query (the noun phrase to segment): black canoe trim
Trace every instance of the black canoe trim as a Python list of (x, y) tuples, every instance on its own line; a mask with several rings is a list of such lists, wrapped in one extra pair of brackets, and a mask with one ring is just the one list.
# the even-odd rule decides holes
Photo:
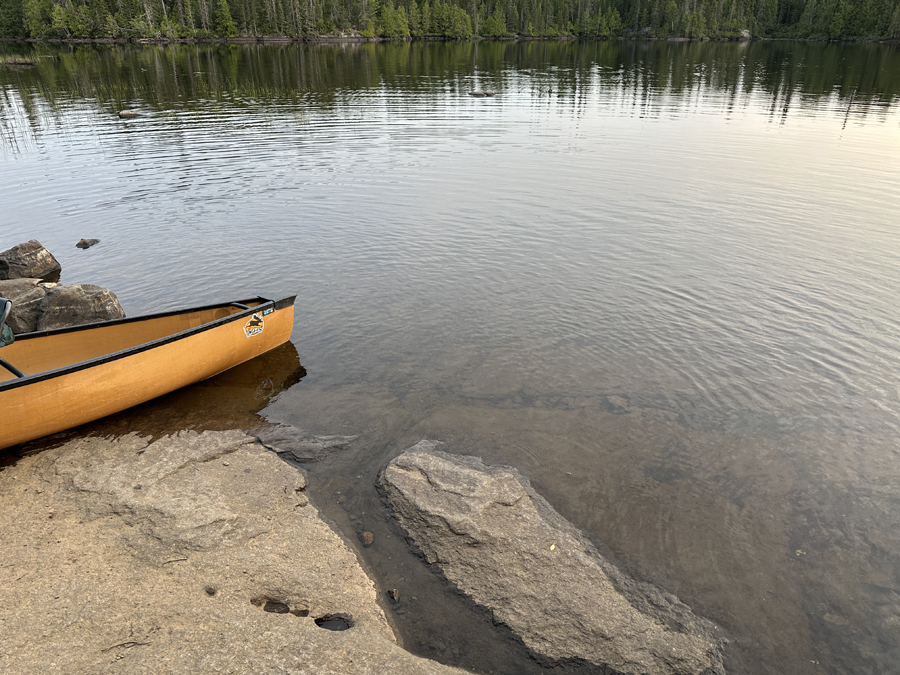
[[(259, 302), (257, 306), (208, 322), (196, 327), (182, 331), (154, 340), (78, 363), (0, 383), (0, 392), (65, 375), (120, 359), (198, 334), (269, 309), (278, 310), (291, 306), (297, 295), (274, 301), (259, 297), (241, 301), (240, 304)], [(21, 334), (16, 336), (17, 341), (70, 332), (75, 332), (95, 328), (148, 320), (192, 312), (231, 307), (235, 303), (222, 303), (217, 304), (121, 319)]]
[(274, 307), (275, 311), (286, 308), (294, 304), (295, 300), (297, 296), (293, 295), (281, 299), (274, 302)]

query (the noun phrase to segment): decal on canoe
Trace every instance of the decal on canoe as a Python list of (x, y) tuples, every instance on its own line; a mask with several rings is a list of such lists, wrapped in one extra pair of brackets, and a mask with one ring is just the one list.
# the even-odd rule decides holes
[(260, 314), (253, 314), (243, 328), (244, 331), (247, 338), (250, 338), (263, 332), (264, 328), (264, 320)]

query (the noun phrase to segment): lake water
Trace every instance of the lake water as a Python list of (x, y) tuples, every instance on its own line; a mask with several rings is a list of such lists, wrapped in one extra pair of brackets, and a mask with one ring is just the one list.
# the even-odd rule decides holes
[[(519, 648), (421, 566), (386, 519), (371, 484), (383, 463), (423, 437), (442, 440), (448, 449), (519, 467), (545, 497), (626, 571), (676, 594), (729, 636), (727, 664), (731, 673), (900, 673), (900, 107), (900, 52), (895, 46), (792, 43), (513, 42), (296, 46), (0, 46), (0, 52), (34, 55), (35, 68), (0, 68), (0, 250), (36, 237), (62, 261), (64, 282), (91, 282), (112, 288), (130, 315), (251, 296), (299, 293), (292, 347), (217, 379), (73, 433), (253, 426), (261, 417), (321, 433), (360, 435), (349, 453), (309, 467), (317, 504), (346, 532), (373, 531), (376, 544), (361, 551), (382, 589), (400, 588), (402, 603), (388, 608), (411, 650), (481, 672), (539, 672)], [(86, 252), (73, 247), (82, 236), (102, 241)], [(127, 122), (115, 114), (125, 107), (143, 115)], [(494, 98), (470, 98), (472, 90), (495, 90)]]

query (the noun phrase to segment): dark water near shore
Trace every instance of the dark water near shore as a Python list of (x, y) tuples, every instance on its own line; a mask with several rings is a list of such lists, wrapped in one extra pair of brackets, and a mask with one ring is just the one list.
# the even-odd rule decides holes
[[(733, 673), (900, 673), (900, 319), (900, 52), (893, 47), (784, 43), (543, 43), (537, 42), (243, 47), (0, 47), (0, 52), (35, 55), (35, 68), (0, 67), (0, 250), (35, 237), (60, 258), (64, 282), (85, 281), (111, 287), (130, 315), (247, 296), (299, 293), (293, 343), (258, 363), (73, 433), (250, 426), (262, 417), (322, 433), (360, 435), (351, 453), (310, 468), (317, 503), (348, 533), (372, 530), (376, 544), (363, 552), (383, 588), (400, 588), (402, 603), (390, 607), (411, 649), (482, 672), (537, 672), (482, 616), (448, 597), (385, 522), (371, 483), (382, 463), (421, 438), (443, 439), (451, 449), (520, 468), (544, 496), (628, 572), (673, 592), (729, 635), (728, 666)], [(114, 114), (127, 106), (144, 117), (124, 122)], [(83, 252), (73, 246), (83, 236), (102, 243)], [(495, 98), (471, 99), (474, 89), (494, 90)]]

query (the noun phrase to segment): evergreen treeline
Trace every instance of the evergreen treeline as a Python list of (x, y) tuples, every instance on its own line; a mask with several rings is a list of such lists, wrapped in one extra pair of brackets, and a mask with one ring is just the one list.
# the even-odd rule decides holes
[(758, 36), (833, 39), (867, 39), (900, 38), (900, 0), (0, 0), (0, 36), (42, 38), (200, 38), (250, 36), (288, 36), (296, 38), (356, 31), (367, 37), (460, 39), (477, 36), (493, 38), (512, 36), (555, 37), (570, 36), (592, 38), (620, 35), (706, 37), (738, 37), (743, 30)]

